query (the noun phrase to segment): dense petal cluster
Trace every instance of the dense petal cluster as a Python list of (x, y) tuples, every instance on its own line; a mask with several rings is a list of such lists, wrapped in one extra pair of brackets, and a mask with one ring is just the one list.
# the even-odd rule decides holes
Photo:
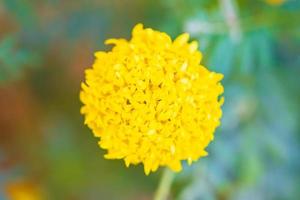
[(213, 138), (214, 131), (220, 124), (220, 118), (222, 114), (221, 107), (224, 99), (219, 97), (224, 91), (220, 81), (224, 75), (210, 71), (200, 64), (202, 54), (198, 50), (198, 45), (196, 41), (188, 43), (189, 37), (187, 33), (182, 34), (173, 41), (166, 33), (156, 31), (149, 28), (144, 29), (142, 25), (138, 23), (132, 31), (132, 37), (129, 41), (124, 39), (109, 39), (105, 43), (115, 45), (110, 52), (95, 52), (96, 59), (92, 68), (86, 70), (86, 81), (82, 85), (80, 96), (83, 106), (80, 112), (85, 115), (85, 122), (93, 132), (95, 136), (100, 138), (99, 143), (100, 147), (107, 150), (106, 159), (124, 159), (126, 165), (143, 163), (146, 175), (155, 170), (160, 166), (167, 166), (175, 171), (181, 171), (181, 160), (187, 160), (189, 164), (208, 153), (204, 150)]

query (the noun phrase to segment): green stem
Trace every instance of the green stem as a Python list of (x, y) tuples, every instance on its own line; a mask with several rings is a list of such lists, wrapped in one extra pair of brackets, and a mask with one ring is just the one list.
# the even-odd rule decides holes
[(167, 168), (165, 168), (161, 179), (158, 187), (154, 197), (154, 200), (166, 200), (169, 194), (170, 189), (175, 175), (172, 171)]
[(222, 9), (225, 20), (229, 29), (229, 33), (231, 38), (234, 42), (240, 42), (240, 41), (242, 37), (242, 33), (240, 24), (239, 20), (238, 11), (238, 7), (235, 0), (219, 0), (221, 8)]

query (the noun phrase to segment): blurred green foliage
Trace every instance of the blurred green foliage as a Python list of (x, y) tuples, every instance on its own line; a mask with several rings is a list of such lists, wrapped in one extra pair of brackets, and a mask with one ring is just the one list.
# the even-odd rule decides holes
[[(213, 0), (149, 0), (101, 1), (15, 0), (1, 0), (0, 5), (0, 100), (0, 138), (0, 163), (13, 163), (0, 170), (0, 182), (2, 188), (9, 179), (23, 178), (35, 180), (46, 192), (49, 199), (149, 199), (155, 189), (160, 173), (145, 177), (140, 166), (127, 169), (121, 161), (107, 161), (102, 158), (104, 152), (97, 147), (96, 140), (85, 126), (79, 112), (80, 105), (78, 95), (84, 69), (93, 63), (93, 51), (107, 48), (103, 44), (104, 38), (129, 36), (134, 23), (142, 22), (146, 26), (168, 32), (173, 37), (185, 31), (190, 33), (193, 39), (198, 40), (203, 54), (203, 63), (211, 69), (224, 74), (225, 100), (222, 124), (217, 131), (215, 140), (208, 148), (209, 156), (190, 166), (186, 166), (184, 171), (177, 175), (171, 195), (172, 199), (196, 200), (203, 199), (298, 199), (300, 195), (299, 155), (300, 151), (300, 86), (299, 82), (300, 70), (300, 1), (288, 0), (277, 6), (271, 5), (262, 0)], [(5, 198), (4, 190), (0, 190), (0, 198)], [(19, 87), (24, 91), (21, 95)]]
[(34, 67), (34, 65), (37, 60), (37, 56), (33, 53), (25, 49), (16, 48), (16, 38), (12, 36), (8, 36), (3, 38), (0, 42), (0, 83), (12, 79), (18, 78), (23, 69), (24, 68), (29, 65)]

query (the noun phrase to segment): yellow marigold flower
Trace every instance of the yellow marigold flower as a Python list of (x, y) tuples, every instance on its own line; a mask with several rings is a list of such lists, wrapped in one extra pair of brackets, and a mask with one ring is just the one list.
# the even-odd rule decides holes
[(41, 200), (45, 199), (45, 197), (43, 193), (39, 187), (35, 184), (31, 182), (25, 181), (15, 181), (17, 182), (13, 182), (6, 185), (6, 193), (9, 200)]
[(85, 122), (92, 131), (96, 137), (100, 137), (99, 146), (108, 151), (104, 158), (111, 159), (124, 159), (126, 165), (143, 163), (146, 175), (157, 170), (159, 166), (167, 166), (174, 171), (181, 171), (181, 160), (187, 160), (189, 164), (203, 156), (207, 155), (205, 149), (212, 139), (215, 129), (220, 125), (221, 109), (223, 98), (219, 99), (219, 95), (223, 94), (223, 87), (220, 82), (223, 75), (210, 71), (200, 64), (202, 54), (198, 50), (198, 45), (196, 41), (188, 43), (189, 35), (185, 33), (177, 37), (174, 41), (165, 33), (148, 28), (144, 29), (141, 23), (134, 27), (131, 40), (119, 39), (109, 39), (104, 43), (116, 45), (108, 52), (95, 52), (96, 59), (92, 68), (86, 70), (86, 81), (82, 85), (82, 90), (79, 95), (83, 105), (81, 113), (85, 115)]
[(265, 0), (268, 4), (278, 6), (284, 3), (286, 0)]

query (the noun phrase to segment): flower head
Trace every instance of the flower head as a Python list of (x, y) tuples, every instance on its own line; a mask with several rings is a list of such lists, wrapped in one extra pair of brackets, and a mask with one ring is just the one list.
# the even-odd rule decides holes
[(18, 181), (12, 182), (11, 182), (7, 184), (5, 189), (7, 197), (11, 200), (41, 200), (45, 199), (44, 193), (42, 191), (40, 187), (36, 184), (35, 183), (23, 180)]
[(265, 0), (266, 2), (267, 3), (271, 5), (278, 6), (283, 4), (286, 0)]
[(220, 118), (222, 114), (221, 107), (224, 99), (218, 97), (224, 92), (220, 81), (224, 75), (210, 71), (200, 64), (202, 54), (198, 50), (198, 45), (196, 41), (188, 43), (189, 37), (187, 33), (182, 34), (173, 41), (166, 33), (156, 31), (149, 28), (144, 29), (142, 25), (138, 23), (132, 31), (132, 38), (128, 41), (124, 39), (108, 39), (105, 44), (114, 44), (113, 50), (106, 52), (95, 52), (96, 59), (92, 68), (86, 70), (86, 81), (82, 85), (80, 96), (83, 106), (80, 112), (85, 115), (85, 122), (93, 132), (95, 136), (100, 138), (99, 143), (100, 147), (107, 150), (106, 159), (124, 159), (126, 165), (143, 163), (146, 175), (157, 170), (159, 166), (167, 166), (174, 171), (181, 171), (181, 160), (187, 160), (189, 164), (208, 154), (205, 149), (213, 138), (214, 131), (220, 124)]

